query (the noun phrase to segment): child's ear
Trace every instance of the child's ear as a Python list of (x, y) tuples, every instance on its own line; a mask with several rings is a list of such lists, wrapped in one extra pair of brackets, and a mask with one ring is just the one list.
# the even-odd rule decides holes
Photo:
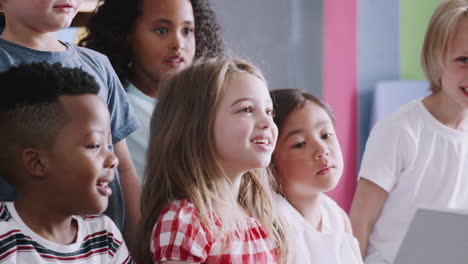
[(24, 167), (31, 175), (36, 176), (43, 177), (45, 174), (46, 168), (46, 164), (43, 156), (44, 156), (39, 150), (31, 148), (26, 148), (22, 153), (22, 160)]

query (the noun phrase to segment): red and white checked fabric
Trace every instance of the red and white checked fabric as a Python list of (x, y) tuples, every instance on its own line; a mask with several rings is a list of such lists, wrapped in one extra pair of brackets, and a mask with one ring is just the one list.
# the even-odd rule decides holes
[(172, 201), (162, 212), (155, 224), (151, 238), (151, 251), (154, 263), (160, 263), (164, 261), (176, 260), (197, 263), (201, 263), (212, 264), (217, 263), (248, 264), (277, 263), (276, 245), (269, 237), (266, 231), (256, 219), (252, 218), (248, 218), (248, 229), (244, 230), (238, 230), (229, 235), (229, 241), (223, 244), (222, 239), (211, 236), (209, 231), (204, 228), (201, 224), (197, 211), (192, 203), (188, 199)]

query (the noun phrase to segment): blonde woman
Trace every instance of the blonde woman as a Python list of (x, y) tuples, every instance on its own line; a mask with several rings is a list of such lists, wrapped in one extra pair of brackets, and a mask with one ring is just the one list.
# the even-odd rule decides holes
[(151, 121), (151, 134), (142, 200), (142, 218), (138, 250), (136, 257), (138, 263), (270, 263), (285, 262), (287, 245), (283, 228), (272, 205), (271, 177), (266, 170), (275, 146), (278, 132), (273, 120), (273, 107), (265, 79), (259, 70), (245, 62), (229, 58), (207, 60), (195, 63), (165, 85)]

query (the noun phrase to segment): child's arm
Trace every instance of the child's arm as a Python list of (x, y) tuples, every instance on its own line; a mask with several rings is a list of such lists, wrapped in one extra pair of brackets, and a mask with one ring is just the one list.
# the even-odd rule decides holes
[(388, 193), (383, 189), (371, 181), (361, 178), (358, 183), (350, 212), (350, 218), (354, 235), (358, 240), (363, 259), (365, 259), (368, 245), (368, 239), (376, 221), (379, 216)]
[(136, 234), (136, 226), (140, 218), (140, 202), (141, 188), (137, 176), (135, 168), (131, 159), (125, 138), (114, 145), (115, 153), (119, 160), (118, 170), (119, 172), (121, 184), (125, 205), (125, 223), (123, 232), (130, 250), (131, 249), (134, 241), (134, 234)]

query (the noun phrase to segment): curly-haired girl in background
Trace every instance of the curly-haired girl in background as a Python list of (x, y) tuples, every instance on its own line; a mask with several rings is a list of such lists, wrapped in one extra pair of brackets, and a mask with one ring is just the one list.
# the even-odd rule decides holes
[(100, 6), (88, 25), (88, 35), (82, 40), (80, 44), (98, 51), (108, 56), (122, 83), (126, 89), (130, 103), (133, 107), (141, 125), (139, 129), (127, 138), (127, 144), (141, 182), (146, 159), (145, 158), (149, 137), (149, 122), (155, 105), (157, 101), (160, 81), (172, 73), (176, 73), (190, 65), (193, 60), (203, 55), (213, 57), (222, 55), (224, 49), (219, 26), (216, 21), (215, 14), (207, 0), (114, 0), (105, 2)]

